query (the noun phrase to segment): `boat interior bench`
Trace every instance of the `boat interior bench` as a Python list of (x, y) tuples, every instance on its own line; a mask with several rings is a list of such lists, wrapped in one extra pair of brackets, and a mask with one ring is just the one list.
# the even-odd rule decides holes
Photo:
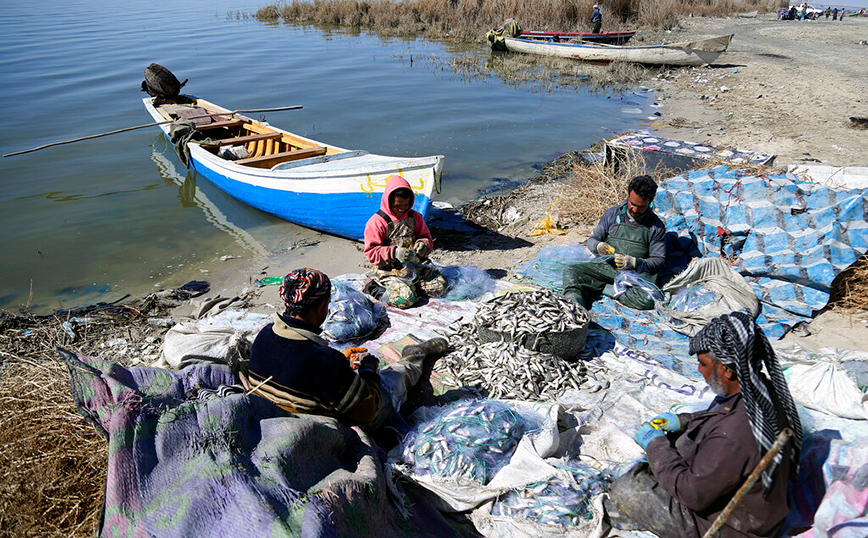
[(239, 119), (230, 119), (232, 120), (220, 121), (211, 123), (203, 124), (198, 124), (195, 126), (197, 130), (201, 131), (206, 130), (210, 130), (222, 128), (229, 128), (242, 126), (245, 122), (245, 120)]
[(327, 148), (320, 146), (321, 147), (304, 148), (286, 152), (241, 159), (234, 161), (237, 164), (251, 166), (261, 168), (270, 168), (275, 165), (280, 163), (319, 156), (326, 154)]
[(274, 132), (270, 133), (266, 133), (243, 136), (224, 139), (218, 141), (217, 147), (247, 144), (249, 142), (269, 140), (281, 138), (283, 135), (279, 132)]

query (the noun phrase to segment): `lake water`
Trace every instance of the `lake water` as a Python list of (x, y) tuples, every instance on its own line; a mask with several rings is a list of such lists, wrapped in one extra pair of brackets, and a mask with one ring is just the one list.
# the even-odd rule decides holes
[[(143, 69), (153, 61), (167, 67), (180, 79), (190, 79), (184, 90), (235, 110), (303, 104), (302, 110), (267, 114), (270, 123), (335, 145), (391, 155), (445, 154), (442, 192), (435, 199), (457, 203), (473, 200), (481, 190), (505, 182), (521, 182), (535, 175), (535, 168), (564, 152), (585, 148), (613, 133), (633, 129), (651, 113), (652, 95), (638, 91), (619, 94), (555, 86), (551, 91), (507, 83), (494, 73), (468, 79), (446, 68), (454, 54), (469, 54), (483, 66), (491, 53), (483, 45), (459, 52), (441, 43), (322, 31), (313, 28), (263, 24), (248, 16), (267, 1), (194, 0), (121, 3), (107, 0), (48, 1), (6, 0), (0, 13), (0, 112), (6, 124), (0, 144), (3, 154), (150, 122), (141, 104)], [(318, 235), (244, 206), (186, 171), (156, 126), (0, 160), (0, 309), (16, 310), (23, 304), (41, 313), (178, 286), (190, 280), (207, 280), (207, 272), (225, 257), (280, 252)]]

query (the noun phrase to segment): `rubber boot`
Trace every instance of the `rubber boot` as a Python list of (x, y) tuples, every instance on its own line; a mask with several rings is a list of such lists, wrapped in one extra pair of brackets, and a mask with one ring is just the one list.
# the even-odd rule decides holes
[(402, 360), (422, 361), (427, 358), (442, 355), (448, 348), (448, 341), (444, 338), (433, 338), (419, 344), (404, 346), (402, 353)]

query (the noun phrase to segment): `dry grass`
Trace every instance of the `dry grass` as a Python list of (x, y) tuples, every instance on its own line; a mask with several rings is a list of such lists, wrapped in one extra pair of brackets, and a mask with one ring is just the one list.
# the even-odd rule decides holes
[[(312, 24), (374, 31), (384, 35), (447, 37), (476, 42), (483, 41), (485, 31), (498, 27), (508, 18), (515, 18), (526, 28), (545, 30), (590, 30), (590, 19), (593, 2), (574, 0), (538, 0), (534, 2), (520, 2), (516, 0), (409, 0), (403, 1), (381, 0), (295, 0), (289, 3), (265, 5), (254, 14), (261, 21), (294, 24)], [(601, 0), (605, 30), (633, 28), (667, 30), (676, 26), (680, 16), (729, 16), (736, 13), (755, 10), (766, 11), (767, 5), (756, 0), (739, 2), (730, 0)]]
[[(63, 315), (43, 316), (0, 314), (0, 443), (0, 536), (24, 536), (91, 537), (96, 533), (104, 493), (108, 455), (107, 442), (77, 411), (71, 395), (69, 374), (57, 351), (60, 347), (83, 356), (99, 356), (129, 366), (132, 360), (112, 355), (102, 345), (108, 341), (122, 338), (131, 342), (142, 342), (150, 336), (158, 338), (157, 329), (147, 324), (148, 317), (165, 315), (167, 306), (163, 299), (151, 296), (127, 305), (99, 305)], [(92, 322), (73, 325), (76, 336), (71, 336), (62, 324), (74, 316), (87, 317)]]
[(846, 310), (868, 310), (868, 254), (860, 258), (852, 265), (836, 277), (831, 287), (830, 307)]
[(659, 167), (652, 171), (647, 171), (643, 159), (634, 152), (625, 152), (619, 158), (589, 163), (581, 159), (572, 159), (564, 190), (557, 207), (561, 221), (590, 225), (596, 225), (604, 211), (610, 207), (621, 202), (627, 196), (627, 186), (632, 178), (638, 175), (648, 174), (657, 181), (672, 174)]

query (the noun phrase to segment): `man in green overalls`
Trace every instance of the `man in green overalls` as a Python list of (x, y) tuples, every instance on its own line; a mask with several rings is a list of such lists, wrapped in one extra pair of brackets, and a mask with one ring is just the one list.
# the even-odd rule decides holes
[[(606, 210), (587, 242), (588, 248), (599, 255), (593, 260), (572, 265), (564, 269), (563, 278), (565, 295), (590, 309), (593, 302), (603, 294), (612, 295), (611, 287), (620, 271), (635, 271), (638, 277), (655, 286), (657, 274), (665, 265), (665, 224), (652, 210), (652, 203), (657, 191), (657, 185), (650, 176), (642, 175), (633, 178), (628, 185), (628, 196), (625, 201)], [(654, 308), (654, 302), (648, 293), (639, 286), (634, 285), (616, 297), (619, 302), (628, 307), (641, 310), (648, 310)]]

